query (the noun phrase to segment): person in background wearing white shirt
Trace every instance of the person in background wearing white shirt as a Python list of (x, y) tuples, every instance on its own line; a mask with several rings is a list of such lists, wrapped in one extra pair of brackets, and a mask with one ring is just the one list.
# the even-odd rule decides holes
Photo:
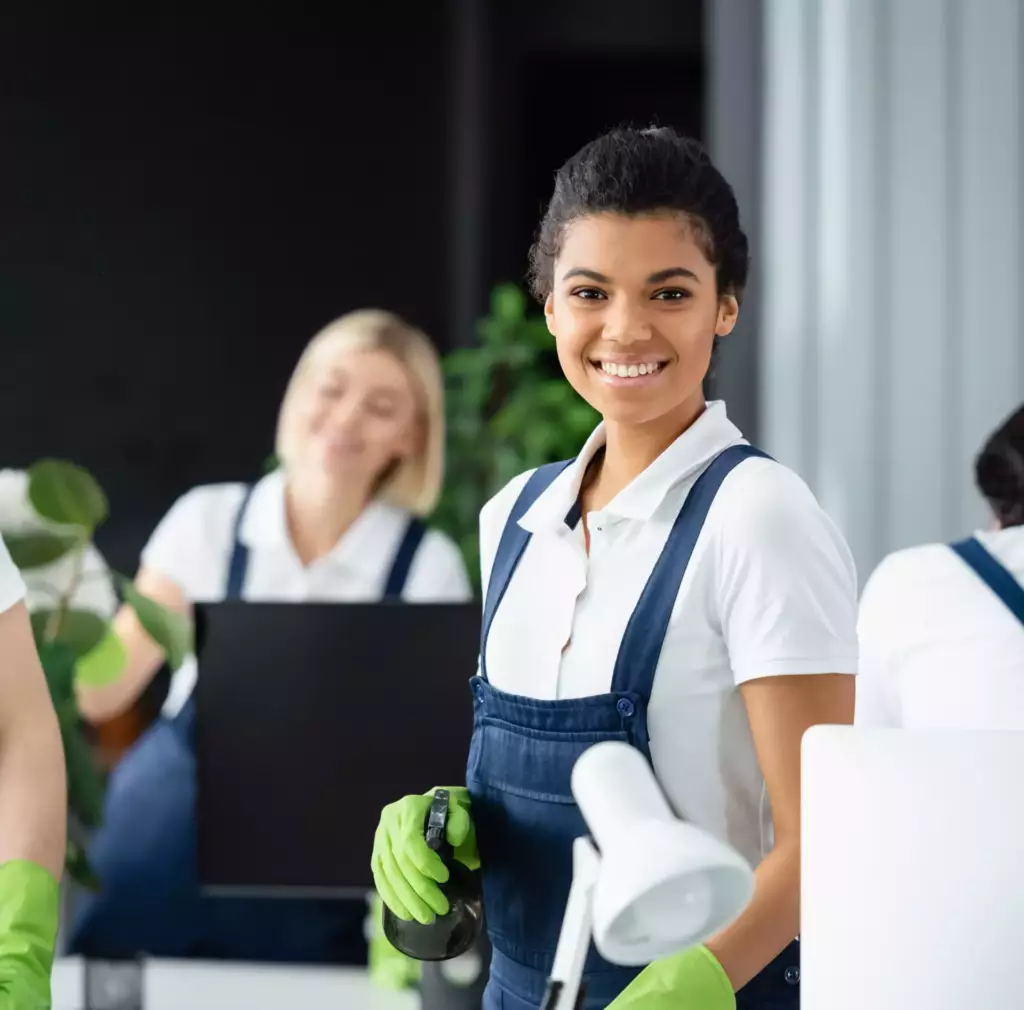
[[(314, 337), (299, 360), (281, 405), (276, 447), (281, 466), (253, 486), (230, 484), (198, 487), (184, 495), (161, 522), (143, 552), (136, 586), (163, 605), (188, 614), (192, 603), (225, 600), (365, 602), (394, 597), (411, 603), (471, 600), (472, 591), (459, 550), (449, 538), (423, 526), (441, 491), (444, 466), (444, 406), (440, 362), (427, 336), (390, 313), (366, 309), (339, 318)], [(365, 902), (204, 898), (199, 893), (196, 864), (194, 754), (191, 737), (196, 666), (193, 658), (175, 674), (162, 717), (127, 753), (111, 778), (103, 826), (88, 850), (104, 891), (86, 898), (70, 932), (69, 952), (101, 957), (178, 956), (309, 962), (365, 959)], [(99, 722), (121, 712), (139, 696), (161, 665), (162, 655), (126, 607), (114, 622), (130, 656), (125, 673), (112, 686), (79, 688), (79, 705), (85, 719)]]
[[(705, 402), (703, 387), (716, 341), (733, 331), (747, 274), (748, 252), (733, 192), (699, 144), (665, 129), (622, 129), (590, 142), (561, 168), (532, 256), (533, 280), (567, 380), (604, 417), (575, 460), (520, 475), (485, 505), (480, 520), (484, 607), (480, 670), (473, 682), (476, 719), (465, 788), (454, 788), (450, 840), (468, 866), (479, 863), (493, 956), (484, 1010), (536, 1010), (543, 1001), (571, 881), (573, 840), (588, 832), (570, 791), (571, 769), (583, 750), (602, 739), (626, 740), (645, 753), (676, 814), (734, 846), (755, 866), (756, 893), (743, 915), (705, 945), (641, 968), (611, 965), (591, 949), (585, 970), (586, 1010), (795, 1009), (799, 995), (800, 753), (802, 733), (813, 724), (852, 722), (856, 652), (856, 572), (845, 541), (799, 477), (747, 444), (720, 402)], [(408, 796), (384, 809), (371, 859), (379, 893), (398, 917), (426, 922), (447, 906), (436, 882), (447, 875), (423, 842), (423, 818), (430, 796)]]
[(39, 660), (25, 603), (25, 584), (4, 543), (0, 539), (0, 1006), (14, 1010), (31, 1010), (50, 1006), (50, 978), (59, 919), (59, 886), (65, 857), (67, 801), (64, 755), (58, 721)]
[(953, 544), (925, 544), (892, 553), (880, 563), (867, 582), (861, 599), (859, 624), (861, 664), (856, 701), (856, 724), (907, 728), (1024, 729), (1024, 405), (991, 435), (975, 461), (975, 480), (994, 517), (994, 527)]

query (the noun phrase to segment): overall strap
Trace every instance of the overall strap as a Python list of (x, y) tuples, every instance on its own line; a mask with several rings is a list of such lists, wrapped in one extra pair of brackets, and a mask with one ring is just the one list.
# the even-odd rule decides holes
[(419, 518), (411, 517), (393, 560), (383, 593), (383, 599), (401, 599), (414, 558), (426, 532), (426, 526)]
[(543, 465), (537, 468), (525, 484), (511, 510), (501, 535), (492, 565), (483, 610), (480, 653), (481, 675), (486, 679), (486, 645), (490, 627), (498, 607), (532, 534), (521, 527), (518, 522), (534, 503), (572, 461), (568, 460)]
[(649, 699), (668, 626), (687, 567), (711, 506), (726, 476), (743, 460), (754, 457), (771, 458), (755, 447), (746, 444), (732, 446), (721, 452), (696, 480), (676, 518), (662, 552), (651, 573), (627, 626), (617, 656), (612, 685), (612, 691), (629, 691)]
[(1024, 625), (1024, 589), (1011, 573), (973, 536), (962, 541), (951, 544), (951, 548), (977, 575), (1015, 616)]
[(241, 600), (249, 562), (249, 549), (241, 540), (240, 533), (245, 514), (254, 489), (254, 485), (247, 485), (242, 500), (236, 513), (233, 528), (231, 553), (228, 566), (225, 594), (225, 600)]

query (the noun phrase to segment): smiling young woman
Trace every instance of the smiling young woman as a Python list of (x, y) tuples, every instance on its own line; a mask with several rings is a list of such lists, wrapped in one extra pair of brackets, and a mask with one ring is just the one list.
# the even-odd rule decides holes
[[(450, 839), (470, 864), (480, 863), (493, 957), (485, 1010), (537, 1010), (543, 999), (571, 881), (572, 841), (587, 831), (571, 793), (571, 769), (583, 750), (602, 739), (627, 739), (646, 756), (677, 814), (735, 847), (755, 866), (756, 894), (742, 916), (703, 946), (640, 968), (614, 966), (591, 951), (585, 970), (586, 1010), (666, 1010), (693, 1006), (706, 1010), (796, 1010), (799, 996), (800, 743), (811, 724), (852, 722), (857, 649), (857, 586), (852, 557), (842, 537), (798, 476), (747, 443), (720, 402), (706, 403), (702, 389), (716, 344), (735, 328), (749, 262), (733, 192), (699, 144), (665, 129), (616, 130), (588, 144), (562, 167), (531, 258), (532, 280), (567, 380), (603, 417), (576, 459), (518, 476), (486, 505), (479, 520), (485, 596), (480, 668), (473, 682), (475, 721), (465, 788), (452, 792), (464, 810)], [(427, 796), (409, 796), (384, 810), (374, 847), (374, 873), (383, 898), (397, 914), (426, 920), (445, 906), (421, 831)]]

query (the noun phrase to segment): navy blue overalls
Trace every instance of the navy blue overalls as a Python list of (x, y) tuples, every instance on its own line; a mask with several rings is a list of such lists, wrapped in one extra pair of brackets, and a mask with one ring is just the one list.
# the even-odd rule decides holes
[[(726, 449), (702, 472), (689, 493), (629, 621), (616, 659), (610, 693), (584, 698), (539, 701), (498, 691), (487, 680), (486, 649), (489, 627), (531, 535), (518, 524), (521, 517), (568, 463), (549, 464), (530, 477), (511, 512), (497, 547), (484, 605), (480, 673), (471, 680), (476, 715), (466, 775), (481, 857), (485, 910), (493, 954), (483, 1010), (538, 1010), (552, 966), (572, 877), (572, 843), (589, 832), (571, 793), (571, 770), (582, 752), (599, 741), (616, 740), (631, 743), (651, 761), (646, 716), (657, 665), (680, 585), (708, 511), (724, 478), (742, 459), (765, 454), (744, 444)], [(737, 995), (741, 1010), (794, 1010), (798, 1007), (799, 953), (796, 942)], [(586, 1010), (603, 1010), (641, 970), (610, 964), (591, 946), (585, 968)], [(581, 517), (578, 503), (565, 520), (574, 529)]]
[[(101, 893), (85, 895), (76, 911), (68, 942), (68, 953), (101, 958), (132, 958), (143, 952), (155, 956), (310, 963), (366, 963), (365, 921), (368, 911), (365, 901), (352, 900), (207, 897), (201, 894), (198, 877), (196, 841), (196, 782), (193, 734), (196, 707), (191, 697), (175, 718), (160, 717), (123, 757), (112, 774), (105, 802), (104, 821), (91, 842), (87, 855), (103, 885)], [(384, 590), (384, 598), (401, 599), (411, 565), (426, 528), (413, 518), (395, 556)], [(238, 535), (252, 488), (237, 511), (224, 599), (240, 600), (248, 569), (248, 550)]]
[(1013, 614), (1024, 624), (1024, 589), (1011, 573), (975, 538), (972, 537), (950, 545), (952, 550), (967, 564)]

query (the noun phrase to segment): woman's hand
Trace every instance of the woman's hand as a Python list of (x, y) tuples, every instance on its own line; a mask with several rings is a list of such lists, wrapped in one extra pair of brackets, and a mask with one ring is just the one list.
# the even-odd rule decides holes
[(608, 1010), (736, 1010), (736, 1000), (733, 988), (728, 977), (716, 959), (706, 947), (699, 946), (649, 964), (609, 1005)]
[[(164, 662), (164, 653), (143, 628), (132, 608), (126, 604), (117, 612), (113, 626), (127, 653), (127, 663), (121, 675), (113, 682), (100, 687), (75, 684), (79, 711), (83, 718), (91, 724), (103, 723), (123, 713), (139, 698)], [(141, 593), (167, 608), (187, 615), (191, 613), (191, 606), (178, 584), (166, 576), (152, 569), (142, 568), (135, 579), (135, 586)]]
[[(449, 902), (437, 884), (447, 882), (450, 873), (439, 855), (426, 844), (425, 821), (433, 799), (432, 789), (428, 794), (406, 796), (384, 808), (375, 835), (371, 864), (377, 890), (384, 902), (398, 918), (428, 924), (449, 910)], [(448, 842), (453, 846), (455, 858), (471, 869), (479, 867), (475, 833), (470, 815), (470, 799), (466, 787), (445, 787), (451, 794), (446, 832)]]

